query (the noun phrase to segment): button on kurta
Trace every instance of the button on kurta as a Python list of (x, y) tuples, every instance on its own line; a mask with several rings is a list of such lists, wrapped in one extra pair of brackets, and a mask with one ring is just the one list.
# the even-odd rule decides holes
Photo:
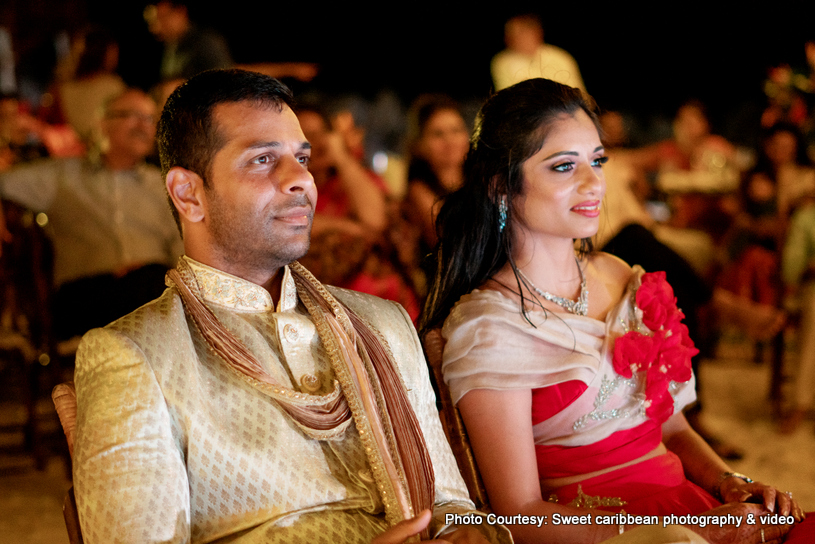
[(283, 332), (286, 339), (290, 342), (295, 343), (299, 338), (299, 334), (298, 329), (294, 326), (290, 324), (286, 324), (284, 327)]

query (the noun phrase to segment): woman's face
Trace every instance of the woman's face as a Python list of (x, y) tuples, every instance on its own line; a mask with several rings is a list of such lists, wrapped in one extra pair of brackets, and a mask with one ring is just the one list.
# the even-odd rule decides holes
[(606, 187), (602, 166), (607, 160), (597, 129), (588, 115), (579, 109), (574, 115), (561, 115), (554, 121), (541, 149), (522, 164), (523, 194), (515, 199), (519, 231), (543, 242), (569, 240), (589, 237), (595, 235), (599, 226), (600, 207)]
[(454, 110), (444, 109), (436, 112), (430, 117), (425, 126), (418, 144), (418, 154), (427, 161), (434, 170), (463, 165), (464, 160), (469, 147), (469, 135), (465, 122), (459, 113)]
[(309, 162), (309, 170), (320, 173), (332, 167), (328, 150), (328, 140), (329, 129), (322, 116), (315, 112), (307, 110), (305, 110), (297, 114), (301, 129), (312, 147), (311, 158)]

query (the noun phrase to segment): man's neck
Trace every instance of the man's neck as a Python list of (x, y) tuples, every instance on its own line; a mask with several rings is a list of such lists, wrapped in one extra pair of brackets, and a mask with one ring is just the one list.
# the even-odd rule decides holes
[(190, 258), (200, 263), (258, 285), (269, 293), (275, 306), (280, 299), (283, 274), (283, 267), (271, 268), (262, 270), (256, 267), (244, 266), (236, 262), (205, 251), (199, 251), (194, 247), (190, 247), (189, 240), (185, 240), (185, 254)]

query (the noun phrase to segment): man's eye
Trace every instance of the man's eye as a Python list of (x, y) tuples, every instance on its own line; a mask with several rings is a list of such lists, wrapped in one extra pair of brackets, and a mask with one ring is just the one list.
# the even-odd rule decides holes
[(267, 154), (262, 156), (258, 157), (252, 161), (257, 164), (267, 164), (270, 162), (270, 158)]
[(306, 166), (310, 163), (310, 157), (308, 156), (302, 156), (298, 158), (298, 159), (300, 163)]

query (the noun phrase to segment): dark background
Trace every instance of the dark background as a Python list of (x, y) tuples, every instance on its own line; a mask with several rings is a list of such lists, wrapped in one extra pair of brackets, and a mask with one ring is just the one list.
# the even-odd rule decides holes
[[(407, 103), (423, 91), (446, 92), (460, 99), (483, 99), (490, 91), (489, 61), (503, 46), (503, 23), (511, 14), (533, 11), (539, 13), (544, 23), (546, 40), (567, 50), (577, 59), (587, 87), (604, 109), (621, 109), (642, 118), (671, 116), (680, 103), (689, 98), (700, 98), (709, 105), (715, 126), (737, 132), (740, 119), (753, 118), (763, 105), (762, 84), (768, 67), (784, 62), (804, 66), (803, 43), (815, 37), (815, 2), (766, 2), (759, 7), (664, 3), (638, 10), (573, 2), (546, 9), (547, 3), (509, 3), (485, 9), (434, 2), (382, 3), (366, 10), (352, 3), (323, 9), (311, 3), (233, 1), (194, 6), (190, 12), (195, 20), (219, 31), (227, 38), (236, 62), (305, 61), (320, 63), (321, 73), (311, 86), (294, 85), (299, 92), (313, 86), (332, 93), (356, 92), (370, 98), (383, 89), (392, 89)], [(161, 49), (148, 32), (141, 16), (145, 2), (88, 0), (61, 2), (52, 0), (6, 0), (0, 12), (13, 28), (19, 62), (30, 64), (39, 44), (59, 29), (75, 30), (90, 20), (113, 28), (121, 42), (120, 73), (129, 83), (145, 87), (155, 82)]]

